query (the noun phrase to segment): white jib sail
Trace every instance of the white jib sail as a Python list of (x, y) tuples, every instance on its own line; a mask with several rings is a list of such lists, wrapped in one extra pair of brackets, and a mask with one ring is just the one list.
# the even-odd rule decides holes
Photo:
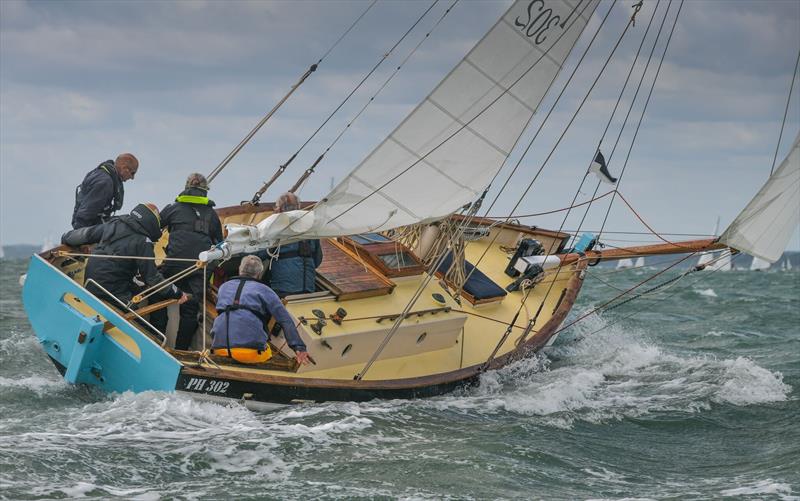
[(726, 230), (720, 238), (720, 241), (738, 250), (773, 263), (781, 257), (792, 235), (800, 223), (800, 133), (787, 156), (752, 200)]
[[(444, 218), (478, 198), (510, 153), (584, 29), (599, 0), (517, 0), (462, 60), (384, 141), (380, 144), (337, 186), (311, 210), (297, 216), (307, 219), (302, 238), (328, 237), (385, 230), (411, 224), (430, 222)], [(269, 219), (260, 223), (258, 229), (247, 230), (248, 235), (271, 245), (300, 239), (296, 231), (285, 231), (285, 225)], [(233, 253), (244, 251), (233, 245)], [(241, 231), (231, 224), (229, 230)]]

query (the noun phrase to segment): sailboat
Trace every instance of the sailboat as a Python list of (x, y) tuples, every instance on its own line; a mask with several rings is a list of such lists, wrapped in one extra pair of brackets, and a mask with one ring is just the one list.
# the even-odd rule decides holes
[(618, 261), (616, 267), (617, 270), (629, 269), (634, 267), (635, 266), (634, 261), (630, 258), (623, 258)]
[(635, 264), (635, 268), (640, 269), (645, 267), (645, 260), (644, 256), (641, 256), (637, 258)]
[(753, 258), (750, 267), (750, 271), (764, 271), (768, 270), (771, 266), (770, 262), (757, 256)]
[[(400, 125), (320, 201), (302, 203), (299, 210), (277, 213), (271, 203), (246, 203), (217, 210), (228, 232), (225, 241), (197, 257), (196, 272), (207, 274), (209, 262), (219, 265), (203, 303), (204, 313), (193, 350), (174, 350), (169, 340), (175, 333), (146, 330), (149, 312), (175, 305), (146, 302), (146, 294), (134, 299), (135, 305), (102, 301), (87, 291), (84, 274), (87, 252), (63, 245), (32, 256), (23, 288), (24, 307), (44, 352), (69, 383), (93, 385), (107, 391), (178, 391), (203, 399), (241, 403), (255, 409), (312, 401), (430, 397), (475, 382), (484, 372), (497, 369), (541, 349), (585, 315), (565, 323), (583, 285), (589, 265), (605, 260), (623, 262), (633, 256), (701, 253), (730, 248), (775, 262), (785, 247), (799, 215), (800, 136), (787, 157), (756, 196), (720, 237), (609, 249), (596, 246), (596, 237), (588, 233), (571, 245), (572, 234), (520, 224), (512, 219), (477, 215), (484, 196), (542, 102), (599, 4), (599, 0), (517, 0)], [(301, 366), (279, 332), (272, 341), (274, 356), (266, 363), (245, 365), (209, 352), (210, 323), (215, 317), (215, 287), (234, 273), (242, 255), (305, 239), (320, 239), (324, 252), (316, 292), (286, 297), (286, 305), (315, 363)]]
[(785, 271), (791, 271), (793, 267), (790, 259), (789, 256), (786, 256), (784, 261), (783, 263), (782, 270)]

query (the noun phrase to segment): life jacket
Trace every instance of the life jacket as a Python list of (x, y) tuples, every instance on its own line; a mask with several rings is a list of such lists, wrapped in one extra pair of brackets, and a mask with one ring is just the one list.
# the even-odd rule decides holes
[(171, 231), (188, 231), (202, 234), (203, 235), (209, 235), (211, 232), (212, 219), (214, 215), (213, 211), (204, 211), (202, 212), (192, 205), (203, 205), (213, 207), (214, 203), (205, 196), (201, 196), (186, 194), (182, 194), (176, 197), (175, 201), (184, 204), (194, 212), (196, 219), (191, 223), (177, 223), (172, 226)]
[[(96, 169), (110, 176), (112, 180), (114, 189), (114, 194), (109, 204), (104, 207), (100, 215), (103, 222), (107, 221), (113, 213), (121, 209), (124, 201), (124, 186), (117, 173), (115, 168), (115, 164), (113, 160), (107, 160), (99, 165)], [(83, 181), (75, 188), (75, 205), (74, 214), (82, 204), (84, 195), (82, 191)]]
[[(313, 259), (314, 253), (314, 242), (309, 240), (303, 240), (296, 243), (296, 248), (289, 250), (284, 250), (281, 248), (274, 260), (279, 263), (271, 262), (269, 267), (270, 277), (270, 283), (276, 291), (280, 290), (280, 295), (291, 294), (298, 290), (297, 285), (303, 293), (309, 289), (313, 291), (315, 287), (313, 276), (314, 276), (315, 264)], [(298, 270), (292, 271), (292, 266), (287, 261), (299, 259), (301, 262)], [(287, 281), (292, 283), (293, 285), (284, 290), (287, 286)], [(299, 270), (299, 276), (295, 275)]]
[[(247, 363), (262, 362), (268, 360), (271, 355), (271, 350), (269, 346), (269, 322), (272, 316), (248, 305), (239, 304), (245, 284), (249, 281), (253, 281), (258, 282), (258, 280), (247, 277), (235, 277), (239, 282), (232, 304), (222, 310), (221, 315), (225, 315), (226, 331), (226, 341), (224, 350), (214, 349), (215, 353), (224, 356), (228, 356), (242, 362)], [(244, 310), (253, 314), (261, 321), (266, 338), (265, 349), (243, 348), (231, 348), (230, 341), (230, 313), (238, 310)], [(242, 350), (249, 350), (256, 353), (255, 358), (245, 355)], [(268, 358), (262, 359), (262, 354), (270, 353)], [(236, 355), (238, 351), (244, 355), (239, 359)]]

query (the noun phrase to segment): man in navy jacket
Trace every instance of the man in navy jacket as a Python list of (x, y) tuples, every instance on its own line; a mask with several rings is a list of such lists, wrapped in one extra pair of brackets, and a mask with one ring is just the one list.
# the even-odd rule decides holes
[(139, 163), (135, 156), (129, 153), (123, 153), (114, 160), (107, 160), (87, 174), (80, 185), (76, 188), (75, 197), (75, 203), (72, 220), (72, 228), (77, 229), (97, 225), (108, 221), (112, 214), (122, 208), (124, 199), (124, 190), (123, 183), (134, 178), (138, 170)]
[[(319, 240), (305, 240), (280, 246), (276, 258), (271, 261), (270, 268), (270, 287), (282, 298), (288, 295), (314, 292), (316, 288), (315, 282), (316, 274), (316, 269), (322, 263), (323, 257), (322, 249)], [(285, 212), (299, 209), (299, 200), (295, 194), (288, 192), (280, 196), (276, 203), (275, 212)]]

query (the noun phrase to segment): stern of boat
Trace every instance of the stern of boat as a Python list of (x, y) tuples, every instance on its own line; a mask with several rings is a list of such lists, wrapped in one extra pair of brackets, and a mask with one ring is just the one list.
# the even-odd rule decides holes
[(23, 303), (32, 327), (44, 350), (68, 382), (94, 385), (110, 392), (159, 390), (157, 391), (174, 391), (182, 364), (158, 344), (136, 328), (120, 313), (101, 301), (40, 256), (34, 255), (31, 259), (22, 292)]

